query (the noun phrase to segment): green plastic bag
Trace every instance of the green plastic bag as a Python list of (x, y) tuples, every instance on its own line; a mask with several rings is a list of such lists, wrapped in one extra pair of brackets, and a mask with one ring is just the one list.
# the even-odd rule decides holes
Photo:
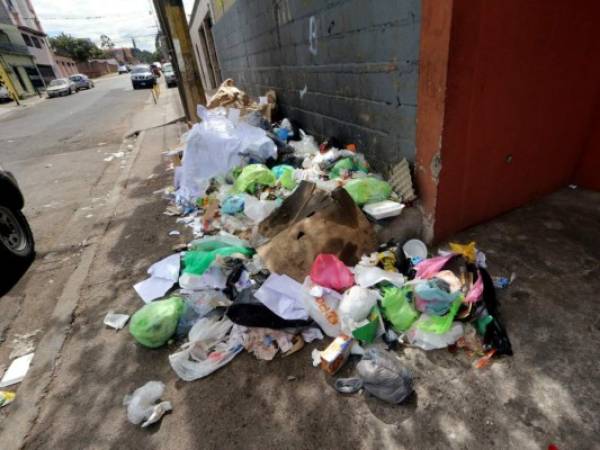
[(360, 341), (368, 343), (372, 343), (376, 339), (378, 328), (379, 330), (380, 316), (379, 309), (375, 305), (370, 312), (367, 318), (368, 323), (362, 326), (357, 328), (352, 331), (352, 336), (356, 339)]
[(295, 188), (296, 184), (294, 177), (294, 167), (287, 165), (276, 165), (271, 170), (274, 175), (284, 188), (291, 190)]
[(144, 306), (133, 315), (130, 322), (129, 331), (138, 342), (143, 345), (150, 348), (156, 348), (162, 346), (172, 337), (176, 330), (178, 322), (185, 308), (185, 302), (179, 297), (174, 296), (166, 299), (152, 302)]
[(392, 190), (391, 186), (386, 181), (371, 177), (365, 177), (363, 178), (353, 179), (347, 182), (344, 188), (357, 204), (361, 206), (365, 204), (383, 201), (390, 197)]
[(234, 186), (234, 190), (237, 192), (243, 192), (254, 193), (258, 185), (269, 186), (274, 186), (276, 181), (275, 175), (264, 165), (260, 164), (250, 164), (244, 168), (235, 181)]
[(217, 256), (229, 256), (236, 253), (240, 253), (246, 256), (251, 256), (254, 254), (254, 250), (248, 247), (236, 246), (227, 246), (208, 251), (194, 251), (194, 250), (186, 252), (183, 259), (184, 267), (183, 272), (196, 275), (201, 275), (205, 273), (215, 260)]
[(392, 325), (395, 331), (402, 332), (407, 331), (419, 316), (419, 312), (415, 310), (410, 300), (413, 294), (412, 289), (407, 286), (400, 288), (395, 287), (383, 289), (382, 310), (384, 316)]
[(444, 316), (426, 315), (422, 315), (415, 325), (421, 330), (437, 334), (443, 334), (448, 332), (451, 328), (455, 317), (463, 301), (463, 297), (461, 294), (451, 305), (449, 310)]
[(368, 174), (368, 168), (360, 161), (356, 158), (350, 157), (346, 157), (348, 158), (343, 158), (336, 162), (329, 173), (329, 178), (332, 179), (339, 178), (342, 171), (360, 171)]

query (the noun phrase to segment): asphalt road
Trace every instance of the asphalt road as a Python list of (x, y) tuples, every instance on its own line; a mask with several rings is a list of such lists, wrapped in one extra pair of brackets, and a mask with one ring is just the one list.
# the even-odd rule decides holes
[(14, 448), (1, 440), (5, 432), (22, 438), (35, 418), (38, 401), (44, 394), (44, 388), (70, 328), (70, 323), (80, 300), (80, 292), (95, 254), (94, 245), (105, 233), (115, 206), (119, 203), (120, 193), (129, 182), (128, 173), (136, 155), (136, 137), (124, 138), (133, 131), (164, 123), (168, 114), (173, 111), (177, 90), (163, 92), (160, 103), (155, 105), (149, 90), (133, 90), (128, 76), (123, 75), (97, 80), (95, 88), (69, 96), (45, 100), (26, 107), (18, 107), (0, 116), (0, 163), (15, 175), (23, 191), (26, 203), (24, 212), (29, 221), (35, 238), (37, 257), (30, 269), (11, 292), (0, 299), (0, 374), (10, 362), (9, 356), (19, 335), (34, 334), (31, 340), (37, 352), (29, 374), (31, 385), (27, 387), (28, 380), (19, 386), (17, 393), (23, 403), (11, 405), (11, 417), (19, 418), (10, 430), (3, 429), (6, 424), (7, 407), (0, 410), (0, 448)]

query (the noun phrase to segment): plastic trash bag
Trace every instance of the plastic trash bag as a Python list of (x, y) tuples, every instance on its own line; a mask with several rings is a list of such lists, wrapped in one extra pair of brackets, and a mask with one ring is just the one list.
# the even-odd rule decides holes
[(462, 296), (460, 296), (455, 300), (454, 300), (447, 314), (440, 316), (432, 316), (424, 313), (415, 323), (416, 327), (424, 331), (439, 334), (443, 334), (449, 331), (452, 326), (453, 321), (462, 303)]
[(434, 277), (437, 273), (441, 271), (448, 262), (457, 255), (451, 253), (449, 254), (426, 259), (420, 262), (415, 266), (416, 274), (416, 278), (421, 279), (428, 279)]
[(458, 322), (454, 322), (449, 331), (443, 334), (432, 333), (423, 330), (413, 325), (406, 334), (409, 343), (413, 346), (418, 347), (424, 350), (429, 350), (445, 348), (450, 345), (454, 344), (460, 337), (464, 335), (464, 328), (462, 323)]
[(197, 275), (201, 275), (205, 273), (215, 260), (217, 256), (230, 256), (236, 254), (241, 254), (247, 257), (254, 255), (254, 250), (248, 247), (236, 246), (227, 246), (208, 251), (200, 251), (193, 250), (186, 252), (183, 258), (184, 267), (183, 272)]
[(316, 258), (311, 268), (310, 277), (313, 282), (318, 285), (334, 289), (341, 292), (354, 285), (354, 276), (341, 260), (336, 256), (332, 254), (319, 254)]
[(366, 164), (357, 157), (347, 157), (339, 160), (335, 163), (329, 173), (330, 179), (338, 178), (345, 172), (351, 172), (360, 171), (364, 173), (368, 173), (368, 168)]
[[(398, 360), (391, 355), (375, 348), (370, 348), (365, 354), (358, 364), (356, 369), (365, 390), (374, 396), (384, 401), (394, 404), (399, 404), (406, 400), (413, 392), (413, 377), (411, 371), (407, 368), (402, 366)], [(347, 382), (346, 385), (351, 384)]]
[(398, 287), (402, 287), (404, 283), (404, 277), (401, 273), (386, 271), (378, 267), (359, 264), (354, 267), (354, 272), (356, 283), (359, 286), (367, 288), (375, 285), (383, 281), (386, 281)]
[(338, 312), (341, 322), (341, 328), (344, 333), (351, 333), (356, 328), (358, 323), (366, 319), (373, 308), (377, 303), (378, 295), (377, 291), (371, 290), (357, 286), (353, 286), (345, 292), (339, 305)]
[(413, 295), (412, 288), (407, 286), (400, 289), (396, 288), (387, 288), (383, 290), (383, 298), (381, 303), (382, 307), (382, 312), (385, 318), (391, 323), (394, 330), (398, 332), (403, 332), (409, 329), (412, 324), (417, 320), (419, 314), (414, 308), (412, 303)]
[(313, 155), (317, 153), (319, 149), (313, 136), (307, 134), (300, 128), (300, 141), (294, 141), (290, 142), (290, 146), (294, 149), (296, 155), (303, 156)]
[(185, 310), (184, 301), (179, 297), (174, 296), (164, 300), (155, 301), (144, 306), (135, 313), (131, 319), (129, 329), (134, 338), (141, 344), (150, 348), (156, 348), (165, 344), (175, 333), (179, 319)]
[(296, 182), (294, 176), (295, 168), (289, 165), (280, 165), (274, 166), (271, 170), (281, 185), (286, 189), (291, 190), (296, 187)]
[(441, 316), (446, 314), (457, 297), (461, 296), (460, 292), (450, 292), (450, 287), (446, 281), (435, 278), (428, 280), (422, 280), (414, 284), (414, 300), (415, 308), (419, 311), (433, 315)]
[(265, 165), (259, 164), (250, 164), (245, 167), (235, 181), (234, 186), (234, 190), (237, 192), (247, 192), (253, 194), (259, 185), (266, 186), (274, 186), (276, 181), (275, 176)]
[(220, 341), (210, 348), (210, 352), (207, 354), (206, 347), (202, 347), (201, 351), (195, 352), (194, 347), (191, 343), (181, 351), (174, 353), (169, 356), (169, 363), (178, 376), (185, 381), (193, 381), (207, 376), (225, 365), (235, 358), (243, 349), (242, 339), (240, 333), (235, 333), (233, 329), (228, 338)]
[(354, 179), (349, 181), (345, 184), (344, 188), (356, 203), (361, 206), (365, 204), (383, 201), (390, 197), (392, 190), (391, 186), (385, 181), (372, 177), (363, 177), (365, 178)]
[(137, 425), (141, 423), (143, 428), (160, 420), (160, 419), (165, 412), (170, 411), (172, 407), (170, 402), (163, 402), (156, 404), (163, 394), (165, 387), (164, 383), (157, 381), (150, 381), (134, 391), (132, 395), (128, 395), (124, 397), (123, 405), (127, 407), (127, 417), (130, 422)]
[(341, 295), (334, 290), (311, 284), (310, 276), (306, 278), (303, 286), (307, 295), (304, 296), (304, 305), (310, 317), (316, 322), (326, 335), (336, 338), (341, 332), (341, 322), (337, 311), (341, 300)]
[(280, 203), (276, 200), (273, 201), (269, 200), (260, 200), (250, 195), (246, 195), (245, 198), (244, 214), (250, 219), (256, 223), (262, 222), (265, 219), (276, 209), (279, 207)]
[(235, 195), (229, 197), (225, 199), (221, 206), (221, 211), (223, 214), (234, 215), (244, 210), (244, 197), (239, 195)]

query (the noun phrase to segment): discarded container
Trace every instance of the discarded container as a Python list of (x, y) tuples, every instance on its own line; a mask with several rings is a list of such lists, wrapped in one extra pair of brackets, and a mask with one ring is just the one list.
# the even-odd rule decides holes
[(400, 215), (405, 206), (404, 204), (388, 200), (384, 200), (384, 201), (373, 203), (368, 204), (363, 207), (363, 211), (376, 220), (383, 219)]
[(354, 276), (346, 266), (335, 255), (329, 254), (319, 254), (315, 260), (311, 268), (310, 276), (312, 281), (318, 285), (331, 288), (336, 290), (342, 292), (354, 284)]
[(414, 308), (412, 302), (413, 293), (412, 288), (407, 286), (400, 289), (396, 288), (387, 288), (383, 290), (382, 311), (385, 318), (391, 323), (393, 328), (398, 332), (403, 332), (409, 329), (418, 317), (419, 313)]
[(153, 302), (144, 306), (132, 316), (129, 328), (130, 332), (139, 343), (150, 348), (156, 348), (165, 344), (175, 333), (179, 319), (183, 313), (184, 309), (184, 301), (179, 297), (174, 296), (167, 299)]
[(341, 299), (341, 295), (335, 291), (319, 286), (312, 286), (309, 276), (305, 281), (304, 286), (308, 293), (304, 298), (304, 306), (310, 316), (321, 328), (325, 334), (331, 337), (336, 337), (340, 334), (341, 328), (341, 322), (337, 311)]
[(162, 416), (167, 412), (172, 410), (171, 403), (167, 401), (155, 404), (163, 395), (165, 387), (164, 383), (156, 381), (149, 381), (141, 387), (135, 390), (132, 395), (125, 396), (123, 403), (127, 408), (127, 416), (129, 421), (134, 424), (140, 425), (144, 428), (154, 423), (159, 421)]
[(354, 340), (350, 337), (343, 334), (334, 339), (334, 341), (323, 351), (320, 354), (321, 361), (320, 366), (324, 371), (332, 375), (336, 373), (345, 363), (349, 356), (353, 341)]
[(426, 260), (428, 251), (426, 244), (421, 241), (422, 240), (416, 239), (411, 239), (404, 243), (402, 248), (404, 253), (406, 257), (411, 259), (416, 258), (420, 260)]
[(385, 181), (372, 177), (365, 177), (348, 181), (345, 185), (344, 188), (358, 205), (364, 205), (370, 203), (380, 202), (389, 198), (392, 191), (391, 186)]

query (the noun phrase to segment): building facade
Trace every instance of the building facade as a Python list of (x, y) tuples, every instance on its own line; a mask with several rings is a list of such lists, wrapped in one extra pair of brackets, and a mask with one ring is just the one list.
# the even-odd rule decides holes
[(58, 72), (57, 76), (64, 78), (79, 73), (78, 70), (77, 63), (73, 59), (55, 54), (54, 56), (57, 66)]
[(51, 48), (46, 34), (44, 31), (30, 0), (0, 0), (4, 5), (12, 22), (19, 30), (30, 54), (35, 58), (37, 68), (43, 80), (36, 81), (36, 88), (43, 89), (45, 85), (60, 74), (55, 60), (55, 56)]
[[(21, 98), (28, 97), (36, 94), (38, 90), (36, 87), (41, 80), (40, 74), (37, 70), (34, 59), (30, 53), (17, 27), (13, 25), (7, 10), (1, 2), (0, 4), (0, 75), (4, 84), (8, 84), (13, 85), (17, 95)], [(9, 80), (3, 80), (7, 76)]]
[(213, 36), (213, 10), (215, 6), (211, 0), (197, 0), (195, 4), (190, 19), (189, 27), (190, 35), (194, 49), (197, 64), (205, 90), (209, 91), (218, 87), (222, 83), (220, 67)]
[(111, 55), (119, 64), (123, 65), (132, 64), (130, 65), (139, 64), (139, 60), (133, 55), (133, 49), (126, 47), (119, 48), (114, 48), (106, 49), (105, 52)]
[(314, 0), (197, 0), (191, 20), (190, 31), (207, 87), (215, 86), (209, 69), (210, 51), (205, 54), (202, 47), (208, 28), (214, 39), (220, 78), (233, 78), (238, 86), (256, 97), (273, 88), (277, 93), (279, 112), (319, 138), (334, 136), (343, 142), (354, 143), (376, 169), (386, 174), (401, 158), (408, 158), (414, 170), (426, 239), (438, 241), (458, 231), (487, 220), (572, 183), (587, 189), (600, 190), (600, 128), (599, 124), (600, 84), (600, 64), (594, 56), (600, 53), (597, 24), (600, 19), (600, 1), (579, 0), (576, 8), (568, 2), (549, 2), (545, 0), (464, 1), (452, 0), (339, 0), (326, 2)]

